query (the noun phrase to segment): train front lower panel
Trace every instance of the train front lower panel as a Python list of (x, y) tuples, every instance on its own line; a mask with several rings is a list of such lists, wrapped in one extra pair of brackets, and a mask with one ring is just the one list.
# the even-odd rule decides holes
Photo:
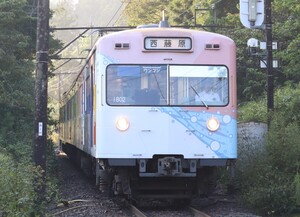
[[(155, 155), (181, 155), (185, 158), (190, 159), (235, 159), (237, 151), (236, 148), (236, 120), (227, 114), (223, 114), (217, 110), (213, 112), (207, 111), (190, 111), (185, 108), (180, 108), (162, 107), (158, 108), (150, 107), (145, 107), (141, 108), (121, 108), (109, 109), (105, 108), (99, 113), (104, 114), (99, 117), (102, 121), (100, 126), (97, 127), (97, 131), (96, 158), (124, 158), (147, 159), (151, 158)], [(217, 118), (220, 122), (220, 129), (216, 132), (212, 132), (207, 129), (206, 122), (211, 117)], [(126, 117), (129, 122), (129, 127), (127, 131), (123, 132), (116, 128), (117, 118)]]

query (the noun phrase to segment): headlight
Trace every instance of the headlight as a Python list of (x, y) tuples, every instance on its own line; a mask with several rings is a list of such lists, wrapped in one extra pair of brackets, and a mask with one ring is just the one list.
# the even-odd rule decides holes
[(126, 131), (129, 127), (129, 120), (128, 122), (127, 118), (123, 117), (119, 117), (116, 122), (116, 126), (118, 130), (122, 131)]
[(220, 124), (219, 120), (215, 117), (211, 117), (213, 118), (208, 119), (207, 124), (207, 128), (211, 131), (215, 131), (219, 129)]

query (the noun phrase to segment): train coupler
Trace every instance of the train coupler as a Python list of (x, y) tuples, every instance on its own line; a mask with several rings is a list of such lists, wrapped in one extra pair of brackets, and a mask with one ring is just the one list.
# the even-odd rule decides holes
[(169, 176), (169, 175), (174, 176), (174, 175), (182, 173), (182, 167), (181, 160), (180, 158), (170, 157), (166, 157), (158, 159), (158, 172), (159, 174)]

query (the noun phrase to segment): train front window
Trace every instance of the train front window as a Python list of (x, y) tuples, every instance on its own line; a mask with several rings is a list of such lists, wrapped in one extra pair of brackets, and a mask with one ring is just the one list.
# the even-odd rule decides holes
[(167, 65), (109, 65), (107, 68), (107, 103), (110, 105), (135, 105), (146, 106), (167, 105)]
[(106, 94), (107, 100), (107, 104), (113, 106), (163, 106), (167, 105), (174, 106), (226, 106), (228, 103), (228, 69), (224, 66), (178, 65), (116, 65), (107, 66), (107, 90)]
[(228, 104), (228, 69), (224, 66), (191, 66), (181, 65), (179, 66), (171, 65), (169, 71), (170, 69), (170, 105), (182, 105), (211, 106), (224, 106)]

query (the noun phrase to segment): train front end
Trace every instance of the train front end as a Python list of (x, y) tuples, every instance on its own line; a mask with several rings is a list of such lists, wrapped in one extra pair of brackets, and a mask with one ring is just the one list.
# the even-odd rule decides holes
[(94, 139), (93, 154), (97, 160), (97, 179), (100, 186), (107, 186), (117, 194), (125, 194), (143, 197), (189, 198), (196, 194), (205, 194), (213, 187), (215, 168), (219, 166), (232, 166), (237, 156), (236, 70), (235, 65), (235, 44), (231, 39), (217, 34), (200, 31), (166, 28), (152, 28), (131, 30), (113, 34), (103, 37), (96, 46), (95, 61), (95, 92)]

